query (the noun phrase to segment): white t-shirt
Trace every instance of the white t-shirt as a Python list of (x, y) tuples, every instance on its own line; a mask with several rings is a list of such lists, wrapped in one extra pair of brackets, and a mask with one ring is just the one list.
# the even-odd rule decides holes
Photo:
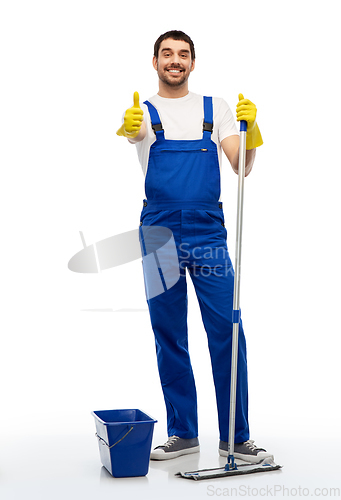
[[(203, 121), (204, 117), (203, 100), (203, 96), (190, 92), (185, 96), (177, 99), (165, 98), (156, 95), (147, 100), (157, 109), (164, 131), (165, 139), (174, 140), (197, 140), (202, 138), (203, 134)], [(211, 138), (217, 145), (219, 164), (221, 168), (222, 156), (222, 149), (220, 144), (223, 139), (229, 136), (239, 134), (231, 111), (227, 103), (221, 98), (213, 97), (213, 131)], [(145, 176), (147, 171), (150, 147), (156, 139), (155, 133), (151, 127), (151, 121), (147, 105), (140, 104), (144, 114), (144, 120), (146, 124), (147, 132), (146, 137), (136, 145), (139, 160)]]

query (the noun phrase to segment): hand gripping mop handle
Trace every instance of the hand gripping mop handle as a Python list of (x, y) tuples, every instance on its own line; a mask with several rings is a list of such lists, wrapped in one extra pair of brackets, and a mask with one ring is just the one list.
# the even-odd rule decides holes
[(239, 154), (238, 177), (238, 191), (237, 214), (236, 240), (235, 257), (234, 297), (233, 300), (233, 331), (232, 348), (231, 371), (230, 404), (229, 424), (228, 453), (228, 462), (226, 466), (226, 470), (232, 470), (236, 468), (234, 460), (235, 421), (236, 405), (237, 366), (238, 354), (238, 342), (240, 314), (240, 281), (241, 259), (242, 237), (243, 209), (244, 183), (245, 175), (246, 141), (247, 121), (240, 121), (240, 139)]

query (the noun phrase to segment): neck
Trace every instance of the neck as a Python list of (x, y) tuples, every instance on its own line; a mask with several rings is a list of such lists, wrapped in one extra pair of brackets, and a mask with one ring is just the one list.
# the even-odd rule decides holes
[(166, 84), (160, 80), (159, 81), (159, 90), (158, 94), (160, 97), (169, 98), (178, 98), (185, 97), (188, 93), (189, 92), (188, 87), (188, 82), (185, 82), (182, 86), (178, 87), (173, 87), (169, 85)]

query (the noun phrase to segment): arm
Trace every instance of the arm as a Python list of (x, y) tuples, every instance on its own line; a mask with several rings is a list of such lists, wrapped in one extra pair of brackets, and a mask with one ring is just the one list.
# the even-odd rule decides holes
[[(221, 145), (223, 150), (231, 165), (234, 172), (238, 175), (239, 151), (239, 135), (233, 135), (228, 137), (227, 137), (221, 141)], [(252, 169), (256, 154), (256, 148), (246, 151), (245, 178), (249, 175)]]

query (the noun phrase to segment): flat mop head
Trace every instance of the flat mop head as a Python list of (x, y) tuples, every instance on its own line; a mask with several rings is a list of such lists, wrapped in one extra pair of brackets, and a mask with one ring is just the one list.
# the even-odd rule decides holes
[(179, 472), (175, 474), (176, 476), (188, 479), (199, 480), (219, 478), (228, 477), (237, 475), (250, 474), (260, 472), (265, 472), (277, 470), (283, 466), (278, 465), (272, 460), (268, 459), (264, 459), (263, 461), (257, 464), (246, 464), (238, 465), (234, 470), (228, 470), (224, 467), (220, 468), (208, 469), (204, 469), (195, 471), (187, 472)]

